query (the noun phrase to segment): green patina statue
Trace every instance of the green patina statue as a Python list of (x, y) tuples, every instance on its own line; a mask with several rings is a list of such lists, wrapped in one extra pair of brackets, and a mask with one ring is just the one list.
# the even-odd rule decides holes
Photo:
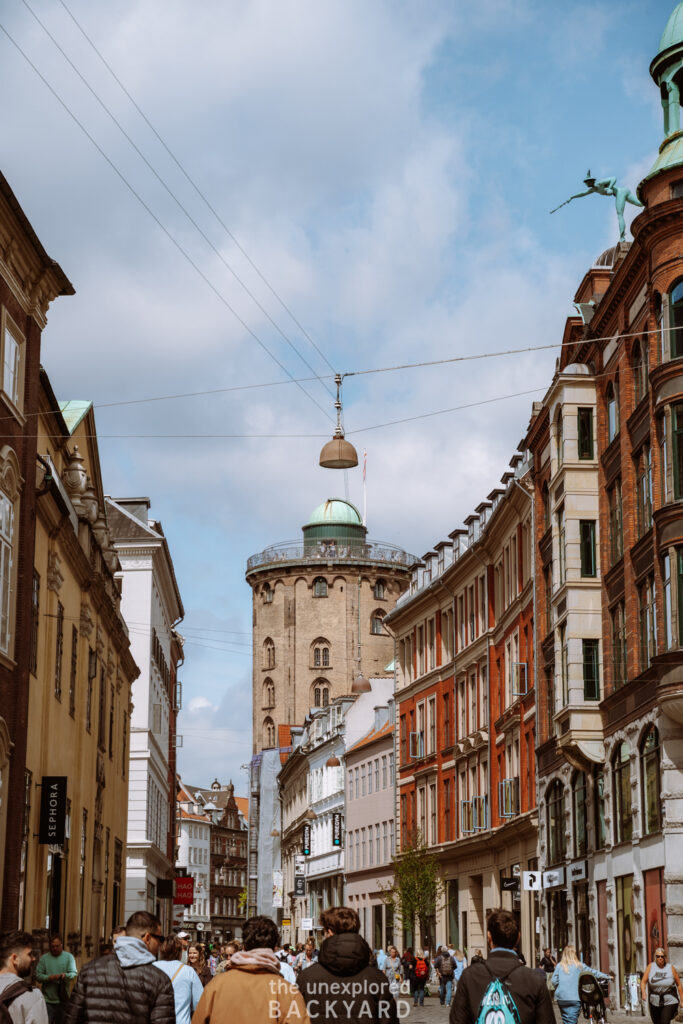
[(620, 241), (624, 241), (626, 228), (623, 214), (626, 202), (642, 208), (644, 205), (629, 188), (617, 186), (617, 177), (610, 177), (597, 180), (591, 176), (590, 169), (583, 183), (588, 187), (584, 191), (574, 195), (549, 212), (553, 213), (574, 199), (586, 196), (590, 194), (597, 194), (614, 197), (620, 232)]

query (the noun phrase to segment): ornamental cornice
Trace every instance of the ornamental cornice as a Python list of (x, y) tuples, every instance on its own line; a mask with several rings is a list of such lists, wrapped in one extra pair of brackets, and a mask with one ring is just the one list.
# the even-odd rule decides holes
[[(62, 294), (74, 294), (74, 290), (57, 264), (44, 254), (42, 259), (36, 249), (37, 238), (33, 241), (18, 223), (13, 208), (3, 187), (0, 192), (0, 273), (25, 314), (33, 318), (41, 330), (46, 326), (48, 308), (53, 299)], [(26, 228), (31, 229), (26, 220)]]

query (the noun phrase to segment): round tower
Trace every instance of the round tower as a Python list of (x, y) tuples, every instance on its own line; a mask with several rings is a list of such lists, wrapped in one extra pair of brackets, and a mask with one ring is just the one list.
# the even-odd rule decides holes
[(246, 577), (253, 593), (253, 742), (255, 751), (278, 745), (277, 726), (301, 724), (312, 706), (325, 706), (332, 698), (350, 694), (353, 681), (360, 671), (368, 678), (393, 675), (394, 640), (383, 627), (383, 619), (408, 586), (411, 567), (420, 560), (391, 544), (369, 540), (359, 511), (349, 502), (335, 497), (318, 506), (302, 528), (302, 540), (275, 544), (248, 559)]

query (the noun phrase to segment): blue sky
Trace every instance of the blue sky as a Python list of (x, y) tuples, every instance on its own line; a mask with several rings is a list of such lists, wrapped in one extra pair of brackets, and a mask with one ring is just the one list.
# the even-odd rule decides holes
[[(527, 0), (463, 0), (405, 3), (394, 0), (110, 0), (63, 0), (259, 269), (333, 366), (341, 372), (559, 342), (574, 292), (591, 261), (618, 237), (609, 200), (589, 196), (550, 216), (548, 211), (581, 187), (587, 168), (634, 187), (653, 162), (662, 133), (659, 97), (647, 71), (673, 4), (670, 0), (583, 3)], [(95, 401), (105, 487), (114, 496), (148, 494), (169, 539), (186, 610), (182, 771), (195, 784), (231, 777), (243, 793), (251, 730), (250, 591), (243, 580), (246, 558), (271, 542), (295, 538), (315, 504), (345, 491), (345, 476), (320, 469), (316, 459), (330, 421), (295, 385), (108, 407), (107, 403), (287, 379), (283, 372), (225, 306), (227, 302), (295, 378), (312, 374), (225, 267), (227, 261), (318, 375), (331, 372), (328, 366), (210, 213), (91, 49), (60, 0), (6, 0), (0, 21), (223, 299), (206, 284), (1, 32), (2, 168), (50, 255), (61, 263), (77, 293), (54, 304), (43, 339), (43, 360), (58, 396)], [(347, 431), (490, 398), (503, 401), (349, 436), (368, 453), (369, 533), (421, 554), (456, 526), (495, 487), (528, 423), (531, 402), (548, 385), (557, 353), (550, 351), (459, 365), (350, 378), (344, 388)], [(28, 3), (220, 253), (208, 246), (74, 73), (29, 11)], [(322, 383), (304, 385), (332, 415), (332, 402)], [(348, 474), (348, 495), (362, 503), (360, 469)], [(180, 437), (114, 438), (115, 434), (184, 435)], [(306, 435), (298, 437), (224, 437), (220, 434)]]

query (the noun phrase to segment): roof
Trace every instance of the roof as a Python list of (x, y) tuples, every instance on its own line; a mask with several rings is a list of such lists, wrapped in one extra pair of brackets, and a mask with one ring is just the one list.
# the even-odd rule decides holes
[(375, 741), (390, 735), (394, 730), (394, 724), (390, 722), (378, 730), (374, 730), (351, 747), (346, 753), (350, 753), (363, 747), (369, 745)]
[(59, 289), (57, 294), (64, 295), (75, 295), (75, 289), (64, 273), (58, 263), (49, 257), (17, 199), (4, 175), (0, 171), (0, 194), (4, 196), (26, 237), (33, 248), (37, 258), (43, 266), (50, 269), (54, 273), (56, 283)]
[(69, 431), (71, 435), (87, 414), (92, 407), (92, 402), (87, 400), (70, 400), (59, 402), (60, 409)]
[(280, 760), (283, 765), (286, 761), (292, 748), (291, 726), (287, 725), (278, 725), (278, 744), (280, 755)]
[(362, 526), (362, 518), (357, 508), (349, 502), (338, 498), (328, 499), (313, 511), (306, 526), (318, 525), (339, 524)]
[(237, 805), (238, 809), (246, 821), (248, 821), (248, 814), (249, 802), (248, 798), (244, 797), (234, 797), (235, 801)]
[(660, 41), (658, 53), (661, 53), (671, 47), (679, 44), (683, 42), (683, 2), (680, 2), (670, 15), (663, 34)]

